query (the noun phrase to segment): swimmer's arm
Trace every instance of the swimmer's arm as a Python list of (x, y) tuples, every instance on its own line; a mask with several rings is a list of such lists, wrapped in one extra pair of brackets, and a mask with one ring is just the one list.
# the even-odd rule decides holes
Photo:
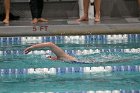
[(25, 54), (29, 53), (32, 49), (38, 48), (49, 47), (53, 53), (57, 56), (58, 59), (62, 59), (63, 61), (63, 59), (72, 60), (76, 60), (76, 58), (67, 54), (59, 47), (53, 43), (52, 42), (48, 42), (46, 43), (42, 43), (34, 45), (31, 46), (25, 49), (24, 52)]
[(50, 44), (44, 43), (39, 43), (41, 44), (36, 44), (29, 47), (24, 50), (24, 53), (27, 54), (33, 49), (46, 47)]
[(54, 54), (58, 57), (62, 57), (66, 55), (67, 55), (61, 48), (51, 42), (46, 42), (48, 43), (42, 43), (33, 45), (25, 49), (24, 52), (25, 54), (29, 53), (32, 49), (40, 48), (49, 47)]

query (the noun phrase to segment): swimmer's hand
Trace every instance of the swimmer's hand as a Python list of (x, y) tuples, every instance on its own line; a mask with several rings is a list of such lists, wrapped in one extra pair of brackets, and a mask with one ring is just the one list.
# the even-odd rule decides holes
[(26, 54), (28, 54), (31, 50), (33, 48), (29, 47), (25, 49), (24, 52)]

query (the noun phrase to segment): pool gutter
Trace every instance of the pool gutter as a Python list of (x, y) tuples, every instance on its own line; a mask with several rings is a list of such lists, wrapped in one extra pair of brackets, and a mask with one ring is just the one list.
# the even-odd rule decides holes
[(46, 36), (63, 35), (88, 35), (90, 34), (95, 35), (100, 34), (98, 35), (103, 34), (140, 34), (140, 23), (135, 23), (131, 24), (102, 24), (86, 25), (82, 24), (78, 25), (46, 25), (44, 24), (40, 26), (39, 25), (37, 26), (0, 26), (0, 37), (4, 37), (19, 36)]

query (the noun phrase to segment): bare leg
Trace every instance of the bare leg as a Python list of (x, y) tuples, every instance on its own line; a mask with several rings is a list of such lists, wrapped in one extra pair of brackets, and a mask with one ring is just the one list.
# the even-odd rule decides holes
[(100, 20), (100, 6), (101, 0), (95, 0), (95, 13), (96, 11), (95, 16), (95, 22), (99, 22)]
[(5, 10), (6, 15), (5, 16), (5, 20), (4, 18), (3, 23), (8, 24), (9, 24), (9, 20), (10, 8), (10, 0), (4, 0)]
[(138, 3), (140, 9), (140, 0), (138, 0)]
[(88, 21), (88, 14), (89, 4), (89, 0), (83, 0), (84, 11), (84, 15), (82, 17), (77, 20), (78, 21)]

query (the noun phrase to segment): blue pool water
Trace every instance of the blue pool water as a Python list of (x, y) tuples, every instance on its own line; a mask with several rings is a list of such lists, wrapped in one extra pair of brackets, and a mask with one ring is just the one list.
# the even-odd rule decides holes
[[(102, 93), (106, 92), (108, 93), (113, 91), (113, 93), (121, 93), (136, 92), (140, 93), (140, 61), (140, 34), (130, 34), (128, 35), (97, 35), (75, 36), (54, 36), (46, 37), (48, 36), (40, 37), (0, 37), (0, 93), (39, 93), (54, 92), (63, 93), (67, 92), (69, 93), (74, 92), (93, 93), (94, 91)], [(27, 56), (22, 52), (25, 48), (33, 44), (45, 42), (49, 42), (53, 42), (63, 49), (65, 52), (79, 59), (85, 63), (81, 64), (77, 63), (71, 63), (59, 61), (52, 61), (45, 58), (45, 53), (49, 53), (53, 55), (53, 54), (48, 48), (44, 48), (36, 50), (32, 50)]]

